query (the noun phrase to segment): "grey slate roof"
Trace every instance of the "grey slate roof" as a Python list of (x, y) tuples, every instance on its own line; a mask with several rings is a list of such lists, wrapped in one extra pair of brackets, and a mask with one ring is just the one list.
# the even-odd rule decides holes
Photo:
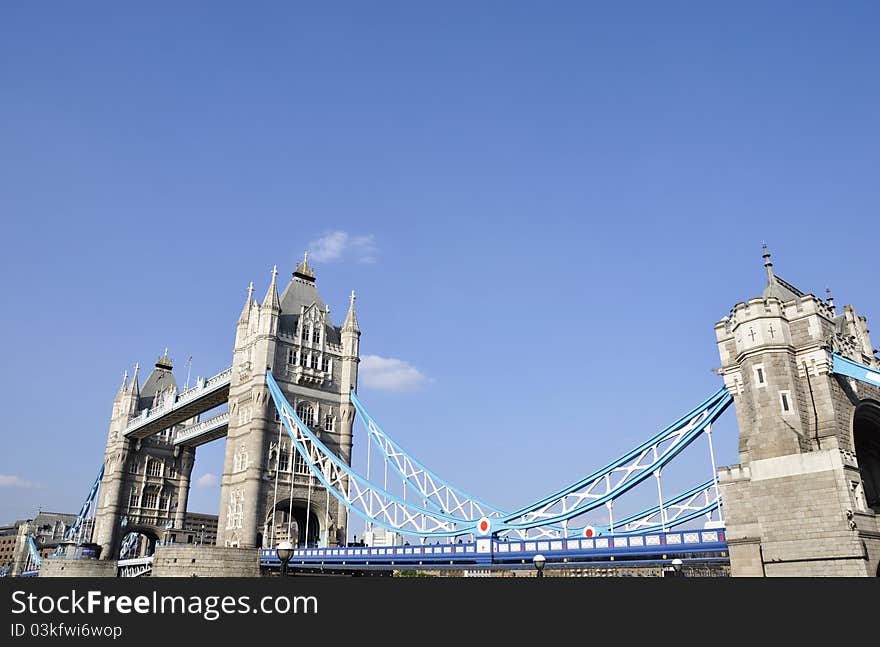
[[(294, 276), (285, 288), (280, 298), (281, 310), (279, 321), (279, 328), (281, 333), (289, 335), (295, 334), (298, 321), (302, 306), (308, 307), (315, 303), (320, 310), (325, 310), (326, 307), (320, 295), (314, 282)], [(324, 326), (327, 343), (341, 344), (340, 328), (329, 324)]]
[(804, 296), (804, 293), (780, 277), (773, 274), (763, 293), (763, 298), (775, 297), (779, 299), (783, 302), (794, 300)]
[(140, 409), (152, 407), (154, 397), (158, 391), (165, 390), (171, 385), (177, 386), (172, 371), (155, 367), (149, 375), (146, 381), (140, 390), (140, 397), (138, 403), (138, 408)]

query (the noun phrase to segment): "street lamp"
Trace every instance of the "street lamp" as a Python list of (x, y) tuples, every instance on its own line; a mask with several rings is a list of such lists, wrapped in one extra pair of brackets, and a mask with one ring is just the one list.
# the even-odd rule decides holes
[(681, 559), (675, 557), (671, 563), (676, 577), (680, 577), (682, 573), (682, 569), (683, 563)]
[(293, 552), (293, 545), (288, 541), (286, 540), (279, 543), (276, 549), (277, 556), (281, 561), (281, 576), (286, 576), (287, 572), (287, 566)]
[(546, 561), (545, 555), (538, 553), (533, 558), (533, 562), (537, 570), (537, 577), (543, 577), (544, 575), (543, 571)]

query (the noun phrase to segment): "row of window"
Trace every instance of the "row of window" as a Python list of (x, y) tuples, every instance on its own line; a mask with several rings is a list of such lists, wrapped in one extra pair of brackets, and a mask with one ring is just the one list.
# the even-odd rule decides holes
[[(163, 467), (164, 463), (162, 461), (151, 459), (147, 459), (146, 464), (146, 469), (145, 473), (149, 476), (157, 477), (161, 477), (163, 473)], [(172, 462), (167, 465), (166, 476), (169, 478), (176, 478), (176, 463)], [(130, 473), (135, 474), (140, 473), (140, 464), (134, 459), (130, 464), (129, 469)]]
[[(298, 353), (296, 349), (292, 348), (287, 350), (287, 361), (288, 365), (296, 365), (298, 362), (301, 367), (310, 368), (314, 370), (320, 370), (324, 372), (330, 372), (330, 359), (326, 356), (320, 356), (313, 352), (309, 353), (305, 349)], [(297, 363), (297, 356), (299, 360)]]
[(168, 510), (171, 500), (168, 494), (164, 493), (160, 496), (157, 492), (149, 491), (145, 492), (142, 497), (134, 490), (130, 493), (129, 504), (130, 509), (140, 507), (147, 509), (151, 509)]
[(319, 325), (310, 326), (307, 324), (303, 323), (301, 327), (301, 336), (302, 341), (308, 341), (311, 336), (312, 343), (319, 344), (321, 339), (321, 329)]

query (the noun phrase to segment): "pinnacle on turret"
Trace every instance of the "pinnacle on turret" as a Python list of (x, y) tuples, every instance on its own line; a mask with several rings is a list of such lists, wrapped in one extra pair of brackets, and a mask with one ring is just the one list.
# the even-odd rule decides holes
[(139, 370), (139, 363), (136, 363), (134, 371), (131, 382), (129, 385), (129, 393), (139, 394), (138, 374)]
[(127, 388), (128, 372), (126, 368), (123, 375), (123, 378), (119, 391), (121, 393), (125, 392)]
[(313, 283), (315, 282), (315, 275), (313, 269), (308, 264), (308, 250), (304, 254), (303, 261), (297, 265), (293, 275), (294, 278), (298, 278)]
[(276, 264), (272, 271), (272, 279), (262, 304), (263, 307), (269, 307), (275, 310), (280, 310), (280, 302), (278, 294), (276, 280), (278, 272)]
[(826, 300), (828, 304), (832, 309), (835, 307), (834, 302), (834, 298), (831, 291), (830, 287), (826, 287), (825, 291), (826, 295)]
[(247, 298), (239, 318), (239, 322), (244, 322), (248, 321), (249, 317), (250, 310), (252, 306), (253, 298), (253, 290), (254, 286), (252, 281), (251, 281), (248, 288), (248, 293)]
[(352, 291), (350, 297), (350, 306), (341, 330), (344, 331), (349, 331), (360, 332), (355, 310), (355, 305), (356, 295), (354, 291)]
[(155, 367), (158, 368), (168, 370), (172, 370), (173, 367), (172, 362), (168, 354), (168, 348), (166, 347), (162, 356), (156, 361)]

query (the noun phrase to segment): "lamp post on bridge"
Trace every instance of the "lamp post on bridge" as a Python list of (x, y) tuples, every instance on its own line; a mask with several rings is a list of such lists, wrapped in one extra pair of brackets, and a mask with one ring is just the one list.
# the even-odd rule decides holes
[(544, 573), (543, 571), (546, 561), (545, 555), (538, 553), (533, 558), (533, 562), (537, 570), (537, 574), (536, 577), (543, 577)]
[(277, 556), (281, 562), (280, 576), (287, 576), (287, 566), (293, 552), (293, 545), (288, 541), (286, 540), (279, 543), (276, 549)]

